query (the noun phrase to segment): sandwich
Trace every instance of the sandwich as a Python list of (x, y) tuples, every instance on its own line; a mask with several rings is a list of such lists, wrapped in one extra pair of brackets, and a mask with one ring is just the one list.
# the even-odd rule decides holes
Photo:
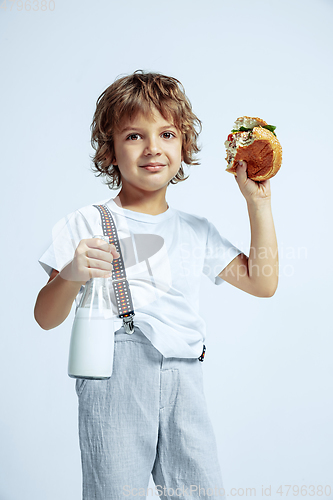
[(225, 144), (227, 155), (226, 160), (228, 164), (226, 171), (237, 175), (236, 172), (239, 162), (243, 160), (247, 162), (247, 176), (254, 181), (263, 181), (273, 177), (280, 169), (282, 162), (282, 148), (276, 136), (275, 132), (276, 126), (268, 125), (263, 119), (244, 116), (236, 120), (234, 128), (229, 135)]

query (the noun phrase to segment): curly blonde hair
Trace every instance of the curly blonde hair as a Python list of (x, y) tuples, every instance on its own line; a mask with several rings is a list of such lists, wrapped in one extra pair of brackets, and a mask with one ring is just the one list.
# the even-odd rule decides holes
[[(194, 154), (200, 151), (197, 141), (202, 128), (201, 122), (193, 112), (191, 104), (180, 81), (174, 78), (155, 73), (146, 72), (138, 70), (131, 75), (119, 78), (100, 95), (96, 103), (96, 108), (91, 126), (91, 143), (96, 152), (92, 158), (94, 164), (93, 171), (97, 173), (97, 177), (106, 176), (106, 183), (110, 189), (118, 189), (121, 185), (121, 176), (118, 166), (111, 163), (115, 155), (114, 150), (113, 133), (118, 130), (123, 119), (131, 119), (139, 113), (148, 116), (154, 106), (166, 120), (172, 118), (175, 127), (182, 133), (182, 147), (183, 161), (187, 166), (201, 164), (194, 159)], [(175, 184), (186, 179), (182, 164), (177, 174), (169, 183)]]

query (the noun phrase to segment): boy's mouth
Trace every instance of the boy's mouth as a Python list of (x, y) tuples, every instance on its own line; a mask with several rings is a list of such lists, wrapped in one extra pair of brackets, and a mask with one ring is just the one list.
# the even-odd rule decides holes
[(141, 167), (151, 171), (156, 171), (160, 170), (166, 166), (165, 164), (155, 163), (148, 163), (150, 164), (142, 165)]

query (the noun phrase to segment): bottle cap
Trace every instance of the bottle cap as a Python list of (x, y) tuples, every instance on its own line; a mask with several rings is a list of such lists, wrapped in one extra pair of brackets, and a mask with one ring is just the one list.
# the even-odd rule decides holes
[(98, 238), (103, 240), (107, 242), (108, 244), (109, 242), (109, 238), (107, 236), (103, 235), (94, 235), (93, 238)]

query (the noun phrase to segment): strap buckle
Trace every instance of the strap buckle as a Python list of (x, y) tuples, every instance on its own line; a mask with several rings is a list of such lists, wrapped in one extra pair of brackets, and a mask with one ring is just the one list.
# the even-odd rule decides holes
[(204, 360), (206, 350), (206, 346), (204, 345), (203, 344), (203, 349), (202, 353), (198, 358), (199, 361), (203, 362)]
[(127, 317), (123, 317), (123, 325), (126, 333), (129, 334), (133, 334), (134, 332), (134, 322), (133, 320), (134, 314), (132, 315)]

